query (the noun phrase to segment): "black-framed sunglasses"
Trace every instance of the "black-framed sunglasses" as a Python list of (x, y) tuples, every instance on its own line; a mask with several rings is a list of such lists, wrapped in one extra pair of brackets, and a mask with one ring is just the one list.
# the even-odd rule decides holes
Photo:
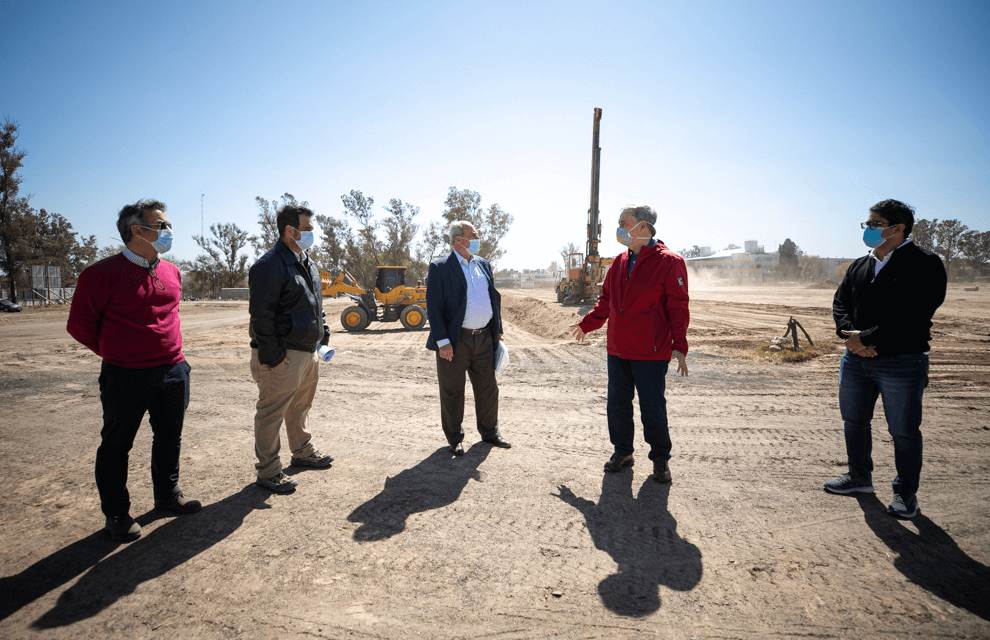
[(159, 221), (159, 227), (155, 228), (156, 227), (150, 227), (143, 225), (137, 225), (142, 228), (150, 230), (156, 230), (156, 231), (168, 229), (171, 230), (172, 226), (169, 222), (163, 221)]
[(861, 223), (861, 229), (865, 230), (867, 228), (875, 230), (882, 230), (888, 228), (895, 225), (884, 226), (886, 223), (879, 221), (869, 221)]

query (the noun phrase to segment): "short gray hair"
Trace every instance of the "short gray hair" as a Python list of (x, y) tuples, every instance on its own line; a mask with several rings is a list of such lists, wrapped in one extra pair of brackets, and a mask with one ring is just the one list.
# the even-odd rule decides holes
[(147, 211), (154, 210), (159, 210), (164, 213), (167, 208), (165, 204), (159, 201), (151, 199), (145, 199), (122, 208), (118, 215), (117, 227), (122, 240), (126, 244), (130, 242), (133, 236), (130, 227), (133, 225), (143, 226), (147, 221), (145, 215)]
[(625, 217), (630, 216), (639, 221), (646, 221), (652, 237), (656, 235), (655, 225), (657, 218), (657, 214), (649, 205), (643, 204), (629, 204), (621, 209), (619, 219), (620, 224)]
[(463, 236), (464, 230), (464, 226), (469, 226), (475, 229), (475, 225), (471, 222), (466, 220), (459, 220), (452, 222), (448, 230), (449, 242), (453, 245), (455, 238)]

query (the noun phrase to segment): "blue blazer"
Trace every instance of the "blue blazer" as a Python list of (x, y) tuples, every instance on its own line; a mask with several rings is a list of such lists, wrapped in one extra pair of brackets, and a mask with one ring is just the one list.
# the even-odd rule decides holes
[[(452, 251), (449, 256), (440, 258), (432, 262), (428, 269), (427, 292), (427, 312), (430, 328), (430, 333), (426, 345), (427, 349), (438, 351), (437, 341), (449, 339), (452, 347), (456, 350), (466, 310), (467, 296), (467, 283), (456, 253)], [(488, 288), (492, 305), (493, 316), (488, 328), (492, 335), (492, 346), (497, 348), (497, 342), (502, 333), (500, 307), (501, 297), (495, 288), (493, 273), (490, 264), (482, 258), (476, 257), (488, 281)]]

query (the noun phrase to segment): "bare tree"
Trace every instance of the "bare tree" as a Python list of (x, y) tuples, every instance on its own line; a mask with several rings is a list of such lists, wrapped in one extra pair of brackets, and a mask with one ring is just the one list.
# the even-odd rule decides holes
[(211, 226), (212, 237), (192, 236), (204, 253), (196, 257), (195, 266), (206, 274), (211, 282), (214, 295), (218, 295), (221, 288), (242, 287), (246, 285), (248, 255), (239, 253), (249, 245), (250, 236), (234, 223), (216, 223)]
[(479, 193), (468, 189), (460, 190), (453, 186), (449, 188), (442, 217), (448, 224), (458, 220), (465, 220), (471, 222), (481, 239), (480, 255), (486, 258), (494, 268), (498, 260), (504, 255), (505, 251), (498, 246), (507, 233), (514, 220), (513, 216), (502, 209), (497, 203), (493, 204), (485, 211), (481, 206), (481, 197)]
[(255, 200), (259, 210), (258, 221), (262, 231), (261, 236), (250, 236), (248, 239), (253, 247), (256, 256), (260, 256), (272, 248), (279, 239), (276, 220), (278, 208), (290, 205), (308, 207), (309, 203), (305, 201), (299, 201), (291, 194), (286, 192), (281, 197), (281, 203), (276, 200), (268, 201), (258, 195)]

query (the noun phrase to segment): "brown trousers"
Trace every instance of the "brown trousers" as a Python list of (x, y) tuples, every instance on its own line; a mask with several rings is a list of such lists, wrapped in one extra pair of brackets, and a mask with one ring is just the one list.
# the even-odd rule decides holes
[(478, 430), (483, 438), (491, 438), (498, 434), (498, 387), (494, 370), (494, 353), (491, 332), (486, 331), (476, 336), (464, 332), (460, 334), (458, 343), (451, 361), (444, 360), (437, 352), (437, 368), (441, 405), (441, 424), (448, 442), (453, 445), (462, 441), (464, 437), (462, 422), (464, 413), (465, 389), (465, 373), (470, 377), (475, 401), (475, 410)]
[(319, 361), (316, 353), (288, 350), (286, 356), (287, 361), (272, 368), (259, 362), (258, 349), (252, 349), (251, 373), (259, 388), (259, 399), (256, 406), (255, 427), (256, 467), (259, 478), (270, 478), (281, 472), (282, 468), (279, 456), (281, 426), (284, 419), (289, 447), (293, 456), (303, 458), (312, 453), (311, 435), (306, 429), (306, 419), (316, 393), (319, 377)]

